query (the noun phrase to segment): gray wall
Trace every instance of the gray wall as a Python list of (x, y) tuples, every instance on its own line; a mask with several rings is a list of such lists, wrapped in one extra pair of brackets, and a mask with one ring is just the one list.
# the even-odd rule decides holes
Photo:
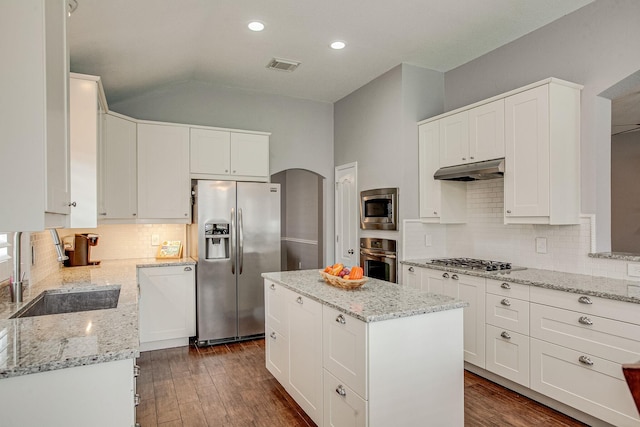
[[(400, 221), (406, 218), (419, 218), (418, 187), (418, 135), (416, 122), (442, 112), (444, 101), (444, 77), (442, 73), (402, 63), (334, 104), (334, 157), (336, 166), (358, 161), (358, 191), (382, 187), (398, 187), (400, 204), (398, 212)], [(361, 231), (361, 236), (382, 237), (397, 239), (400, 248), (401, 232)]]
[(597, 247), (600, 252), (610, 249), (610, 101), (597, 95), (640, 69), (640, 0), (597, 0), (591, 4), (509, 44), (499, 48), (477, 59), (450, 71), (445, 74), (445, 109), (448, 111), (516, 88), (549, 77), (556, 77), (585, 85), (582, 93), (581, 154), (581, 204), (583, 213), (596, 213), (597, 235)]
[[(326, 178), (324, 193), (332, 195), (334, 170), (333, 157), (333, 104), (325, 103), (218, 86), (199, 82), (185, 82), (176, 84), (110, 105), (111, 110), (139, 119), (272, 132), (270, 140), (270, 171), (271, 175), (284, 170), (298, 168), (312, 171)], [(327, 197), (323, 209), (327, 221), (323, 236), (326, 260), (333, 260), (333, 197)]]
[(611, 162), (612, 166), (611, 177), (611, 191), (612, 205), (611, 209), (612, 221), (612, 251), (640, 253), (640, 184), (640, 135), (640, 131), (636, 131), (618, 135), (612, 137)]

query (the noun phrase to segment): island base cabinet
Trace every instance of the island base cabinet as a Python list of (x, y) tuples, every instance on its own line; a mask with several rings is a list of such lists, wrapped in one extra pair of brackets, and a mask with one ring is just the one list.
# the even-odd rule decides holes
[(324, 427), (342, 427), (346, 426), (355, 427), (364, 427), (368, 425), (367, 414), (367, 402), (351, 389), (324, 369)]
[(135, 424), (134, 387), (134, 366), (133, 359), (121, 360), (56, 370), (8, 378), (0, 380), (0, 424), (4, 426), (38, 427), (46, 426), (85, 427), (129, 427)]
[(631, 395), (628, 389), (621, 369), (620, 364), (557, 345), (531, 338), (531, 388), (536, 391), (605, 421), (617, 426), (640, 426), (640, 419)]
[(266, 348), (266, 367), (271, 374), (281, 383), (284, 383), (288, 381), (288, 352), (289, 348), (288, 341), (286, 336), (276, 331), (269, 326), (266, 330), (265, 344)]

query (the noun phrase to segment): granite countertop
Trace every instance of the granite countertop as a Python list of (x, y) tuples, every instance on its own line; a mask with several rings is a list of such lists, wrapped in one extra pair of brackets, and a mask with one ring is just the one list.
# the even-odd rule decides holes
[(640, 282), (586, 275), (531, 268), (511, 271), (507, 273), (497, 272), (488, 272), (476, 270), (469, 270), (440, 266), (428, 263), (426, 259), (400, 261), (400, 264), (446, 271), (498, 280), (504, 280), (516, 283), (575, 293), (640, 304)]
[[(103, 261), (99, 266), (75, 267), (65, 267), (36, 283), (24, 286), (23, 303), (12, 303), (7, 300), (0, 301), (0, 379), (70, 367), (134, 358), (139, 355), (137, 284), (136, 266), (147, 267), (173, 265), (196, 265), (195, 261), (189, 258), (172, 260), (138, 259)], [(120, 294), (117, 308), (110, 309), (12, 319), (8, 318), (45, 290), (60, 289), (71, 291), (76, 289), (89, 290), (120, 284)]]
[(366, 322), (374, 322), (466, 307), (468, 303), (446, 296), (426, 293), (393, 283), (370, 278), (366, 284), (359, 288), (351, 290), (340, 289), (325, 283), (317, 270), (300, 270), (296, 271), (263, 273), (262, 277), (277, 283), (300, 294)]

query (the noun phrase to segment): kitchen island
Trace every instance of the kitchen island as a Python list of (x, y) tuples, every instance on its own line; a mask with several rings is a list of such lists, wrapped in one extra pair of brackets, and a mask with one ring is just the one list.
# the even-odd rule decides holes
[[(0, 409), (2, 424), (28, 426), (55, 425), (130, 426), (134, 424), (134, 363), (139, 354), (138, 325), (138, 295), (136, 268), (140, 266), (161, 266), (179, 263), (196, 264), (191, 260), (175, 260), (135, 259), (131, 260), (104, 261), (98, 266), (63, 268), (36, 283), (25, 286), (23, 303), (9, 303), (7, 294), (0, 305)], [(117, 308), (31, 317), (9, 318), (23, 308), (44, 291), (53, 290), (64, 292), (112, 289), (120, 287)]]
[(462, 426), (464, 421), (463, 392), (463, 309), (467, 304), (454, 298), (421, 292), (397, 284), (371, 279), (360, 289), (346, 290), (327, 285), (316, 270), (265, 273), (266, 335), (266, 367), (318, 426), (329, 425), (386, 426), (393, 425), (414, 426), (435, 425)]

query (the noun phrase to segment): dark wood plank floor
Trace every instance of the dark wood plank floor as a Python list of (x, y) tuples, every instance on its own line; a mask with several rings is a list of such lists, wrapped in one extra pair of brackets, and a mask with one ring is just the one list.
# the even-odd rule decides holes
[[(184, 347), (142, 353), (138, 363), (142, 370), (137, 382), (141, 401), (137, 413), (137, 421), (144, 427), (165, 427), (182, 426), (187, 427), (210, 426), (241, 427), (285, 427), (294, 426), (307, 427), (315, 425), (265, 368), (264, 349), (264, 339), (204, 348)], [(465, 372), (465, 426), (564, 426), (577, 427), (583, 424), (473, 374)]]

